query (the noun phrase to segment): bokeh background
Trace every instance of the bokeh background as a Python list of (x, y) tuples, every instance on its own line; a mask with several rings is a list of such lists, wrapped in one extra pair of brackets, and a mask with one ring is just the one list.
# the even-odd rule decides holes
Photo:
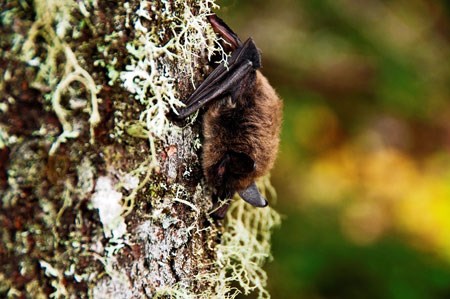
[(244, 39), (251, 35), (263, 52), (263, 71), (283, 98), (285, 103), (281, 150), (272, 178), (278, 193), (277, 209), (284, 217), (282, 227), (275, 232), (273, 243), (274, 261), (267, 265), (270, 291), (273, 298), (323, 298), (450, 299), (450, 1), (428, 0), (314, 0), (220, 1), (222, 9), (217, 13)]

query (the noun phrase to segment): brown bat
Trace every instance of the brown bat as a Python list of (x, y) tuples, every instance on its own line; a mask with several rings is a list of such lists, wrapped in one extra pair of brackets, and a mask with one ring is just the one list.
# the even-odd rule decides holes
[(258, 70), (261, 66), (261, 59), (259, 51), (251, 38), (242, 43), (236, 34), (216, 15), (212, 15), (208, 18), (216, 33), (220, 34), (231, 46), (233, 52), (228, 61), (227, 66), (223, 63), (217, 66), (185, 102), (186, 106), (180, 110), (176, 118), (183, 119), (204, 106), (206, 110), (203, 120), (203, 171), (208, 183), (214, 188), (213, 200), (214, 204), (214, 217), (223, 218), (229, 206), (229, 202), (219, 204), (219, 200), (231, 199), (237, 191), (242, 199), (256, 207), (264, 207), (268, 205), (267, 200), (259, 192), (255, 184), (255, 179), (265, 174), (272, 168), (277, 154), (282, 115), (282, 102), (265, 77)]

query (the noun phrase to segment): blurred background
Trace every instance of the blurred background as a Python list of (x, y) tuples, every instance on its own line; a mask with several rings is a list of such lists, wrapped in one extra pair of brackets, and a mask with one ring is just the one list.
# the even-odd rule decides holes
[(428, 0), (313, 0), (233, 1), (218, 1), (222, 8), (218, 13), (244, 40), (251, 35), (263, 53), (263, 71), (285, 101), (284, 120), (281, 149), (272, 180), (278, 192), (276, 208), (284, 217), (282, 227), (275, 231), (273, 245), (274, 261), (267, 265), (270, 292), (273, 298), (323, 298), (450, 299), (450, 1)]

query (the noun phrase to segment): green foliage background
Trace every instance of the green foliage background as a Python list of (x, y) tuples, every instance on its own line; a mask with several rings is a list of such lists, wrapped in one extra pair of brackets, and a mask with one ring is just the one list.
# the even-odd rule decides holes
[(277, 209), (285, 216), (282, 226), (274, 235), (274, 261), (268, 266), (270, 287), (273, 298), (368, 298), (399, 299), (450, 298), (450, 8), (449, 1), (403, 0), (322, 0), (232, 1), (220, 2), (222, 9), (217, 13), (244, 39), (251, 35), (263, 53), (263, 72), (273, 84), (285, 101), (284, 122), (280, 155), (272, 177), (278, 192)]

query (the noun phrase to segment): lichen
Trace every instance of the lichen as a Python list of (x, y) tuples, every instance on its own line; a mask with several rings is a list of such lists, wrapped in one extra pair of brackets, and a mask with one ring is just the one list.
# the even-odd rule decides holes
[[(234, 198), (226, 217), (223, 229), (221, 231), (222, 235), (220, 244), (216, 245), (216, 259), (211, 262), (212, 267), (206, 272), (200, 272), (194, 278), (212, 286), (201, 293), (196, 292), (189, 287), (177, 282), (171, 286), (164, 285), (157, 289), (154, 298), (180, 298), (205, 299), (234, 298), (241, 293), (248, 294), (256, 292), (258, 298), (271, 298), (267, 288), (267, 275), (263, 267), (264, 263), (271, 258), (271, 235), (274, 228), (280, 225), (281, 217), (274, 209), (269, 207), (260, 209), (252, 207), (238, 197)], [(258, 186), (261, 193), (269, 198), (273, 204), (276, 200), (275, 191), (270, 183), (269, 175), (259, 179)], [(210, 227), (210, 233), (215, 235), (219, 232), (216, 228)]]
[[(205, 29), (210, 27), (206, 20), (206, 16), (211, 13), (210, 7), (215, 5), (213, 1), (202, 1), (198, 13), (194, 15), (187, 6), (180, 16), (175, 16), (168, 1), (161, 1), (162, 8), (156, 9), (155, 4), (149, 1), (141, 1), (139, 7), (134, 13), (130, 12), (130, 24), (134, 24), (136, 38), (126, 46), (132, 61), (119, 75), (124, 87), (145, 107), (139, 118), (138, 122), (128, 125), (127, 132), (136, 137), (148, 137), (152, 157), (156, 157), (155, 142), (159, 139), (167, 140), (168, 136), (179, 135), (181, 131), (166, 118), (169, 111), (176, 111), (177, 107), (183, 106), (174, 79), (175, 65), (186, 65), (188, 74), (194, 73), (193, 67), (198, 61), (199, 49), (204, 49), (209, 57), (215, 51), (221, 51), (223, 60), (226, 57), (215, 34)], [(245, 204), (241, 199), (235, 199), (226, 218), (221, 244), (216, 247), (217, 260), (213, 264), (213, 270), (207, 273), (200, 273), (196, 279), (206, 281), (213, 287), (199, 295), (179, 282), (171, 287), (166, 285), (157, 289), (156, 298), (168, 295), (175, 298), (233, 298), (242, 290), (245, 295), (256, 290), (260, 298), (269, 297), (266, 287), (267, 276), (262, 267), (264, 263), (270, 256), (270, 238), (272, 228), (280, 223), (280, 217), (272, 208), (256, 209)], [(171, 202), (181, 203), (197, 214), (201, 209), (186, 199), (182, 185), (174, 185), (175, 195)], [(165, 229), (176, 223), (176, 219), (168, 217), (163, 211), (168, 208), (162, 206), (151, 211), (153, 219), (160, 221)], [(169, 25), (161, 28), (148, 27), (144, 24), (158, 17), (160, 22)], [(266, 190), (274, 195), (273, 189), (265, 177), (260, 184), (262, 192)], [(186, 230), (189, 234), (196, 229), (195, 224)], [(198, 138), (194, 138), (192, 146), (198, 148)], [(237, 282), (241, 289), (232, 286)], [(191, 80), (193, 86), (195, 81), (191, 74)], [(162, 42), (167, 35), (172, 37)], [(151, 165), (156, 165), (157, 161), (153, 160)], [(189, 176), (188, 169), (184, 175)]]
[[(77, 288), (85, 288), (85, 282), (93, 280), (96, 265), (78, 266), (87, 260), (91, 239), (85, 237), (88, 230), (92, 239), (98, 237), (94, 218), (90, 223), (82, 209), (83, 201), (92, 192), (94, 172), (91, 161), (86, 157), (80, 165), (75, 166), (84, 146), (60, 147), (69, 138), (76, 137), (89, 128), (92, 142), (94, 128), (100, 121), (97, 96), (98, 90), (90, 73), (85, 70), (69, 44), (82, 27), (83, 17), (79, 16), (83, 6), (89, 2), (65, 0), (61, 1), (4, 1), (0, 21), (5, 34), (2, 47), (2, 64), (6, 67), (0, 79), (0, 90), (2, 95), (0, 109), (0, 149), (6, 148), (6, 156), (1, 157), (0, 165), (7, 168), (7, 183), (5, 188), (0, 187), (0, 216), (2, 223), (0, 249), (1, 253), (0, 296), (14, 297), (53, 298), (67, 297)], [(4, 273), (8, 275), (8, 280), (3, 282)], [(83, 120), (85, 115), (89, 117), (88, 121)]]
[[(4, 252), (15, 254), (14, 261), (2, 266), (0, 276), (0, 295), (21, 296), (28, 293), (35, 297), (68, 297), (80, 290), (81, 297), (89, 290), (92, 297), (139, 297), (144, 292), (158, 297), (195, 298), (231, 298), (242, 292), (257, 291), (260, 297), (267, 297), (265, 286), (267, 277), (261, 267), (270, 254), (270, 230), (280, 221), (274, 210), (249, 208), (241, 199), (235, 199), (224, 225), (220, 227), (208, 215), (211, 204), (201, 173), (198, 151), (201, 146), (198, 125), (193, 119), (183, 128), (176, 127), (167, 117), (168, 112), (182, 106), (181, 97), (189, 94), (202, 79), (200, 75), (209, 70), (205, 58), (215, 51), (227, 58), (206, 18), (216, 6), (213, 0), (197, 2), (173, 1), (132, 1), (97, 12), (100, 1), (46, 0), (33, 2), (34, 7), (26, 6), (27, 23), (15, 22), (17, 7), (2, 12), (2, 24), (26, 28), (24, 35), (13, 33), (11, 52), (26, 70), (21, 75), (39, 96), (31, 95), (28, 100), (37, 106), (34, 111), (45, 111), (46, 115), (28, 132), (15, 134), (4, 122), (0, 123), (0, 150), (7, 148), (9, 157), (7, 189), (2, 197), (1, 209), (14, 212), (13, 219), (6, 213), (0, 216), (8, 226), (1, 238)], [(111, 10), (120, 12), (97, 37), (97, 27), (90, 22), (111, 14)], [(23, 103), (8, 95), (7, 101), (0, 103), (0, 117)], [(16, 76), (9, 65), (0, 82), (0, 91)], [(13, 271), (18, 271), (17, 278), (4, 276)], [(19, 279), (30, 279), (23, 285), (17, 286)], [(94, 136), (101, 147), (92, 146)], [(222, 233), (222, 242), (217, 247), (218, 237)], [(85, 35), (94, 37), (94, 41), (87, 41)], [(131, 101), (127, 99), (124, 90), (129, 92)], [(31, 212), (36, 219), (28, 219)], [(79, 142), (67, 142), (71, 138)]]
[[(183, 103), (179, 100), (179, 95), (175, 80), (176, 64), (186, 66), (193, 82), (193, 67), (204, 49), (209, 57), (213, 52), (217, 50), (214, 44), (215, 37), (211, 31), (205, 31), (209, 26), (206, 20), (206, 16), (211, 13), (211, 7), (217, 7), (212, 0), (200, 1), (198, 12), (194, 15), (186, 4), (181, 15), (176, 14), (172, 7), (181, 7), (179, 1), (160, 1), (161, 8), (157, 9), (154, 2), (142, 0), (137, 10), (129, 15), (130, 23), (134, 25), (136, 37), (133, 41), (127, 44), (127, 48), (131, 61), (120, 74), (123, 87), (131, 93), (145, 108), (138, 118), (146, 128), (146, 133), (150, 143), (152, 157), (156, 160), (155, 138), (164, 139), (170, 132), (181, 131), (169, 121), (167, 116), (170, 110), (176, 112), (177, 107), (182, 107)], [(167, 24), (167, 26), (158, 28), (146, 26), (146, 22), (152, 21), (153, 18), (158, 19), (161, 24)], [(167, 41), (161, 42), (167, 36), (172, 36)], [(186, 72), (181, 66), (178, 70)], [(158, 163), (153, 159), (154, 164)]]
[(92, 204), (94, 208), (98, 209), (100, 220), (103, 226), (103, 230), (106, 238), (121, 238), (126, 232), (126, 226), (124, 218), (122, 217), (123, 209), (121, 203), (122, 197), (122, 193), (116, 191), (110, 178), (106, 177), (100, 177), (97, 179), (95, 192), (91, 199)]
[[(213, 263), (216, 271), (208, 273), (203, 273), (199, 274), (198, 279), (204, 279), (209, 281), (214, 287), (214, 292), (203, 294), (194, 298), (234, 298), (241, 293), (247, 295), (253, 292), (257, 293), (258, 298), (271, 298), (267, 290), (267, 275), (263, 267), (264, 263), (271, 258), (271, 235), (274, 228), (280, 225), (281, 221), (280, 215), (271, 207), (261, 208), (256, 208), (246, 203), (237, 196), (233, 200), (227, 213), (220, 243), (216, 248), (216, 259)], [(270, 183), (270, 176), (265, 176), (258, 181), (258, 188), (263, 195), (269, 198), (271, 203), (274, 204), (276, 200), (275, 190)]]
[[(89, 121), (90, 125), (91, 141), (93, 144), (94, 128), (100, 121), (100, 115), (98, 109), (98, 101), (97, 97), (98, 89), (92, 77), (85, 69), (81, 67), (71, 48), (65, 41), (69, 33), (73, 33), (70, 29), (74, 21), (72, 10), (78, 7), (82, 12), (86, 10), (83, 1), (78, 2), (70, 0), (59, 1), (49, 0), (34, 2), (34, 7), (36, 14), (36, 18), (28, 33), (28, 37), (24, 42), (21, 51), (21, 59), (30, 65), (38, 65), (40, 69), (32, 85), (42, 89), (44, 85), (50, 92), (46, 96), (51, 103), (52, 109), (57, 116), (62, 126), (63, 131), (57, 138), (50, 149), (49, 155), (54, 155), (61, 143), (65, 142), (69, 139), (78, 137), (80, 133), (80, 129), (78, 125), (72, 123), (68, 120), (70, 112), (62, 106), (61, 99), (64, 93), (69, 89), (71, 84), (78, 82), (90, 95), (90, 116)], [(44, 60), (40, 55), (36, 46), (36, 39), (43, 38), (48, 45), (46, 54)], [(61, 64), (59, 59), (62, 55), (65, 59), (65, 63)], [(76, 94), (76, 91), (72, 89), (69, 93)]]
[[(265, 208), (255, 208), (240, 199), (235, 199), (231, 205), (227, 215), (221, 242), (217, 247), (217, 265), (221, 270), (220, 276), (226, 276), (230, 283), (237, 282), (246, 295), (256, 290), (259, 298), (271, 298), (267, 290), (267, 275), (262, 267), (267, 260), (271, 258), (271, 238), (272, 230), (281, 223), (280, 215), (273, 209), (269, 207)], [(271, 193), (272, 203), (275, 198), (275, 194), (268, 177), (263, 177), (259, 183), (259, 188), (263, 195), (267, 193)]]

